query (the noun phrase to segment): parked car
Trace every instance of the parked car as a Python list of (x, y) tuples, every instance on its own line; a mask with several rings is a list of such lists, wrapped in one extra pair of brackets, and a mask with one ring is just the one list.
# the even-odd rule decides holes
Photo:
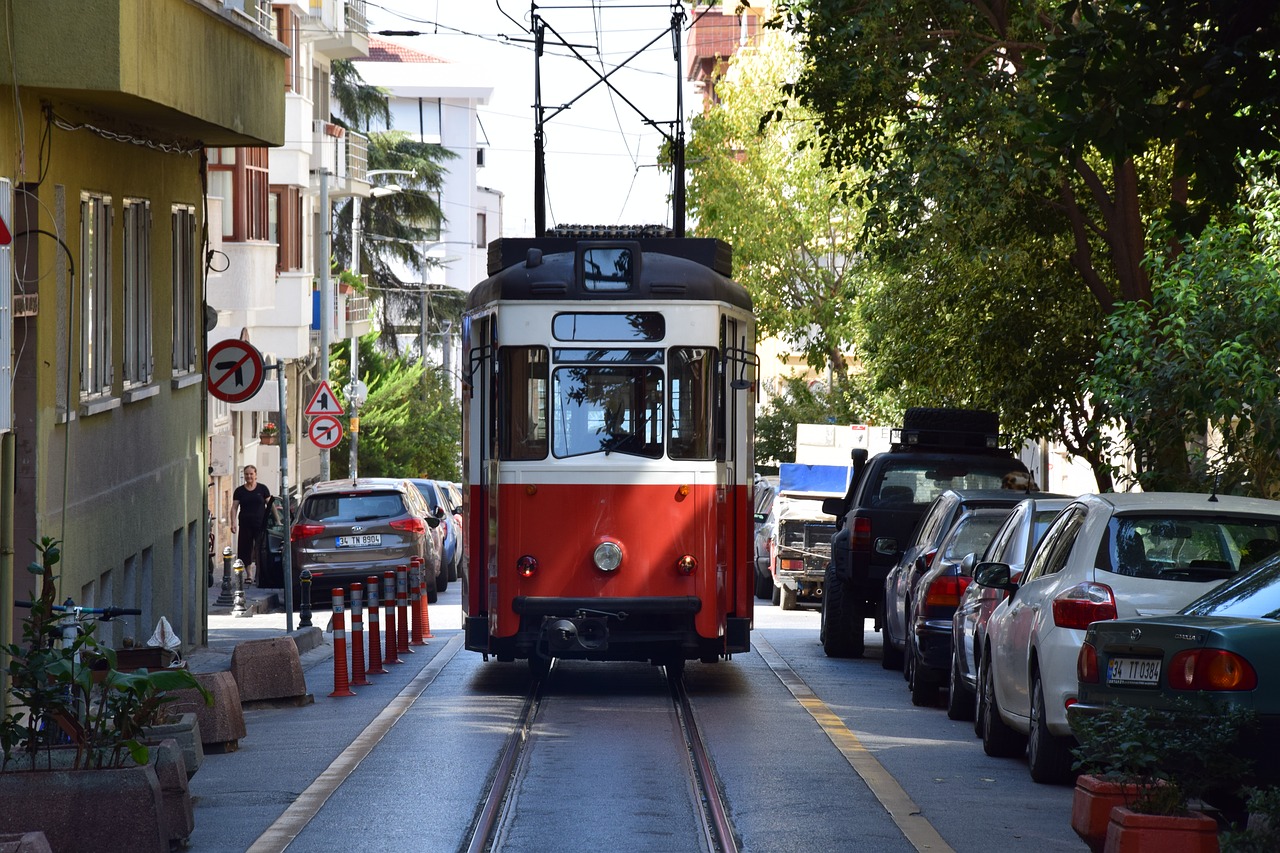
[(1016, 755), (1025, 748), (1032, 778), (1038, 782), (1066, 781), (1071, 775), (1073, 738), (1065, 709), (1077, 701), (1076, 661), (1088, 626), (1102, 620), (1169, 614), (1240, 572), (1254, 540), (1280, 538), (1280, 502), (1249, 498), (1172, 493), (1085, 495), (1074, 500), (1052, 521), (1019, 584), (1011, 581), (1012, 568), (1004, 562), (985, 562), (975, 567), (975, 583), (1012, 593), (990, 614), (980, 667), (979, 711), (982, 715), (984, 750), (990, 755)]
[(1280, 645), (1280, 540), (1274, 531), (1259, 530), (1259, 536), (1246, 542), (1239, 554), (1242, 566), (1253, 567), (1218, 586), (1172, 615), (1096, 622), (1088, 628), (1077, 659), (1078, 701), (1068, 709), (1068, 719), (1075, 725), (1082, 716), (1096, 715), (1115, 705), (1173, 711), (1187, 698), (1204, 697), (1219, 707), (1246, 708), (1257, 715), (1257, 728), (1248, 741), (1257, 784), (1280, 784), (1280, 658), (1275, 654)]
[(872, 457), (864, 447), (851, 450), (852, 471), (846, 496), (824, 500), (823, 510), (836, 518), (837, 532), (832, 539), (831, 564), (824, 579), (820, 631), (824, 654), (833, 657), (860, 657), (864, 652), (865, 621), (873, 617), (877, 631), (883, 627), (883, 597), (887, 573), (898, 562), (929, 502), (948, 489), (998, 489), (1012, 474), (1027, 479), (1027, 467), (1009, 450), (1002, 447), (996, 414), (977, 410), (911, 408), (905, 413), (902, 428), (891, 430), (891, 448)]
[(429, 603), (437, 600), (436, 582), (442, 562), (431, 531), (442, 522), (431, 511), (418, 489), (408, 479), (380, 478), (360, 478), (316, 483), (304, 497), (291, 529), (292, 563), (296, 581), (304, 569), (312, 574), (312, 601), (321, 600), (325, 592), (411, 563), (415, 556), (423, 561)]
[(754, 593), (757, 599), (770, 599), (774, 588), (771, 568), (777, 525), (774, 507), (776, 496), (776, 481), (757, 475), (755, 479), (754, 520), (754, 538), (755, 578)]
[[(1008, 592), (970, 583), (965, 590), (952, 618), (952, 656), (948, 685), (947, 714), (953, 720), (974, 719), (976, 735), (981, 736), (981, 717), (975, 713), (978, 688), (978, 658), (976, 652), (984, 646), (987, 622), (992, 611), (1008, 596)], [(961, 567), (972, 578), (973, 565), (979, 562), (1001, 562), (1010, 565), (1012, 581), (1018, 581), (1029, 558), (1053, 518), (1070, 503), (1070, 498), (1037, 496), (1023, 499), (1014, 509), (993, 537), (986, 550)]]
[[(883, 629), (883, 647), (882, 666), (887, 669), (900, 669), (904, 667), (908, 643), (908, 613), (916, 583), (928, 569), (942, 541), (963, 511), (980, 507), (997, 507), (1010, 509), (1026, 497), (1025, 493), (995, 488), (982, 489), (949, 489), (936, 496), (925, 510), (900, 556), (885, 578), (880, 619)], [(940, 676), (933, 690), (942, 685)]]
[(437, 528), (441, 553), (442, 569), (440, 578), (437, 582), (437, 592), (445, 592), (449, 583), (457, 580), (461, 553), (461, 531), (459, 523), (454, 513), (454, 502), (449, 485), (441, 481), (428, 479), (412, 478), (410, 480), (420, 492), (435, 516), (441, 519), (442, 523)]
[[(970, 584), (974, 554), (983, 552), (1000, 526), (1010, 514), (1010, 507), (983, 507), (964, 509), (935, 550), (925, 554), (926, 570), (919, 577), (906, 603), (907, 611), (905, 669), (913, 705), (934, 705), (942, 687), (946, 686), (951, 662), (952, 618), (965, 588)], [(962, 570), (967, 557), (967, 571)]]

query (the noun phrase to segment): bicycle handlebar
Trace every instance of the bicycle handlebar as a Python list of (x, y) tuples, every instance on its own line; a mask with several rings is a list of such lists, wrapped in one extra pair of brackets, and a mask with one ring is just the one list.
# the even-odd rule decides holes
[[(100, 617), (98, 621), (109, 621), (117, 616), (142, 615), (142, 610), (135, 608), (107, 607), (103, 608), (82, 607), (72, 604), (53, 604), (51, 609), (58, 612), (82, 614)], [(34, 606), (34, 602), (22, 600), (15, 600), (15, 606), (29, 608)]]

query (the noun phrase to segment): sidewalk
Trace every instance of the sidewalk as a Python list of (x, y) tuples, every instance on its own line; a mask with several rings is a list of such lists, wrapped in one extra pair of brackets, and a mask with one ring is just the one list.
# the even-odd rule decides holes
[[(288, 621), (283, 605), (283, 591), (246, 586), (244, 590), (245, 602), (245, 615), (233, 615), (233, 605), (225, 603), (219, 577), (208, 590), (208, 645), (199, 647), (185, 656), (192, 672), (211, 672), (230, 669), (231, 656), (236, 645), (244, 641), (292, 636), (298, 647), (304, 670), (332, 656), (330, 624), (332, 612), (324, 607), (311, 613), (312, 628), (299, 627), (301, 615), (295, 611), (292, 618), (293, 632), (288, 631)], [(230, 598), (234, 599), (234, 585)]]

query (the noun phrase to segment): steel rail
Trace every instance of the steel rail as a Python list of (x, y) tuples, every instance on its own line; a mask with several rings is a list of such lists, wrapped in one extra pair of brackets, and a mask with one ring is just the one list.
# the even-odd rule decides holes
[(682, 675), (673, 669), (667, 669), (667, 678), (676, 715), (685, 739), (686, 753), (699, 805), (699, 812), (709, 851), (721, 853), (738, 853), (739, 848), (722, 794), (718, 785), (713, 766), (699, 731)]

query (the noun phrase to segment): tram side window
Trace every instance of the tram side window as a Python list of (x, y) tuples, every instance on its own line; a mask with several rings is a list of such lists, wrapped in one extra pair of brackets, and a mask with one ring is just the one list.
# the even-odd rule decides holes
[(500, 458), (510, 460), (544, 459), (548, 450), (547, 413), (547, 395), (549, 376), (549, 361), (546, 347), (505, 347), (501, 349), (501, 357), (499, 401), (500, 413), (498, 426), (500, 441)]
[(674, 347), (669, 352), (670, 406), (670, 428), (668, 455), (674, 459), (708, 459), (712, 457), (713, 422), (712, 415), (714, 400), (716, 351), (711, 347)]

